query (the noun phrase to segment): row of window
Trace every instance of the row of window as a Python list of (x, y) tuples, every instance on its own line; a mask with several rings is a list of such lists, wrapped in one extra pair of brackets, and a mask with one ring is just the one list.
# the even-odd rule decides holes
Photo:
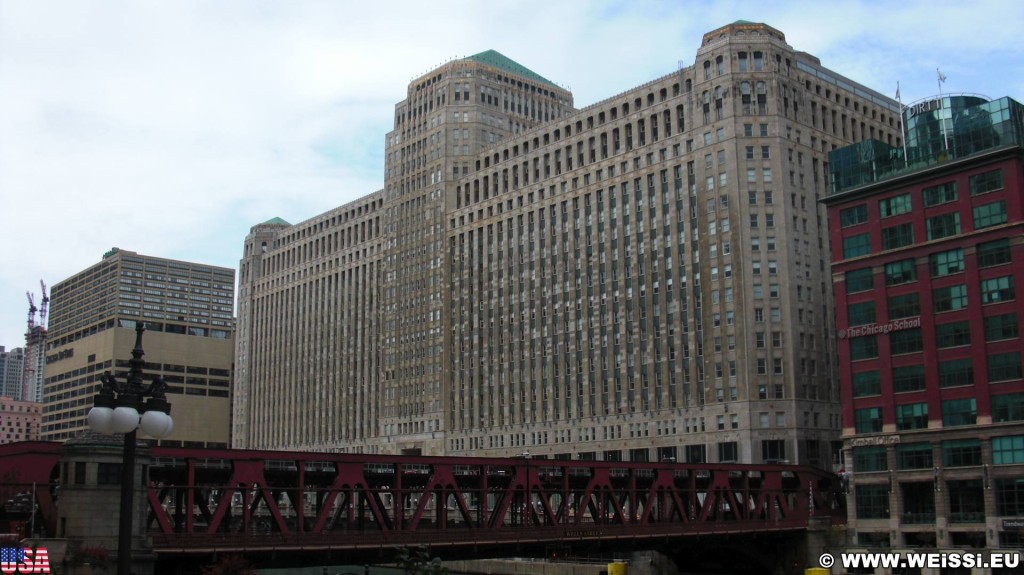
[[(940, 349), (970, 345), (972, 340), (969, 320), (965, 320), (935, 325), (935, 348)], [(989, 342), (1017, 338), (1019, 329), (1015, 313), (984, 317), (984, 341)], [(923, 351), (922, 331), (919, 327), (895, 332), (890, 335), (891, 355)], [(896, 315), (890, 314), (890, 320), (919, 315), (918, 293), (890, 297), (891, 309), (896, 309)], [(857, 326), (875, 323), (875, 302), (864, 302), (848, 306), (849, 325)], [(877, 336), (866, 336), (866, 338), (854, 338), (851, 342), (851, 349), (856, 350), (856, 356), (852, 359), (865, 359), (877, 357)], [(894, 305), (892, 300), (898, 300)]]
[[(975, 385), (975, 372), (971, 358), (941, 360), (937, 365), (939, 387), (944, 388)], [(991, 354), (986, 357), (988, 382), (1022, 380), (1021, 356), (1019, 352)], [(924, 390), (926, 386), (925, 365), (896, 366), (891, 369), (893, 393), (901, 393)], [(854, 373), (852, 379), (853, 397), (863, 397), (881, 394), (881, 379), (879, 370), (867, 370)]]
[[(965, 268), (963, 247), (930, 254), (928, 260), (930, 276), (936, 278), (963, 272)], [(979, 268), (987, 268), (1011, 262), (1011, 250), (1008, 238), (976, 244), (976, 260)], [(917, 281), (918, 267), (915, 259), (909, 258), (886, 264), (883, 268), (883, 275), (886, 287)], [(871, 266), (846, 272), (845, 277), (846, 293), (849, 294), (873, 290), (875, 286), (875, 275)]]
[[(977, 417), (976, 397), (943, 400), (941, 403), (942, 421), (944, 427), (975, 425)], [(992, 421), (995, 422), (1024, 421), (1024, 392), (991, 396)], [(896, 429), (901, 431), (928, 428), (928, 402), (916, 402), (918, 403), (900, 404), (894, 406)], [(857, 433), (878, 433), (882, 431), (882, 407), (868, 407), (854, 410), (855, 429)], [(1024, 462), (1023, 458), (1018, 462)]]
[[(948, 501), (946, 507), (948, 522), (952, 524), (982, 523), (986, 521), (985, 493), (990, 487), (988, 481), (980, 478), (948, 479), (943, 487), (938, 481), (900, 481), (899, 503), (902, 513), (899, 518), (902, 524), (934, 524), (936, 517), (936, 500), (946, 494)], [(856, 514), (859, 519), (890, 519), (890, 496), (893, 492), (892, 484), (858, 484), (855, 489)], [(1024, 485), (1014, 478), (995, 478), (991, 486), (995, 491), (995, 513), (999, 516), (1020, 516), (1024, 511)], [(985, 533), (976, 533), (951, 531), (950, 536), (954, 546), (984, 547)], [(857, 537), (860, 544), (868, 546), (889, 546), (888, 533), (872, 533), (860, 532)], [(928, 544), (917, 539), (923, 534), (914, 533), (913, 544), (908, 536), (908, 544), (935, 546), (934, 532), (924, 536), (932, 539)], [(1020, 546), (1020, 539), (1016, 537), (1012, 539), (1015, 543), (1009, 543), (1003, 536), (1009, 533), (1000, 533), (1000, 546)], [(893, 571), (901, 574), (908, 571)], [(874, 571), (855, 571), (861, 573)]]
[[(926, 239), (930, 241), (960, 235), (961, 231), (960, 212), (949, 212), (926, 218), (925, 223)], [(1006, 205), (1004, 199), (972, 207), (973, 229), (977, 230), (1006, 223), (1007, 219)], [(915, 241), (914, 226), (913, 222), (906, 222), (881, 229), (881, 249), (885, 251), (913, 245)], [(865, 233), (850, 235), (843, 238), (843, 257), (847, 259), (871, 254), (871, 233)]]
[[(920, 192), (924, 207), (930, 207), (958, 200), (957, 185), (956, 181), (949, 181), (925, 188)], [(1003, 189), (1003, 171), (999, 169), (968, 177), (971, 196), (975, 196), (986, 193)], [(913, 201), (911, 192), (878, 200), (878, 214), (881, 219), (912, 212), (913, 208)], [(864, 203), (840, 210), (840, 223), (843, 228), (865, 223), (869, 220), (868, 211), (868, 205)]]
[[(890, 345), (889, 355), (897, 355), (921, 352), (925, 349), (921, 327), (891, 332), (888, 336)], [(936, 348), (944, 348), (970, 344), (970, 333), (967, 321), (936, 325)], [(849, 338), (850, 359), (854, 361), (879, 358), (878, 334)], [(986, 341), (991, 341), (996, 338), (1003, 339), (1016, 337), (1017, 328), (1007, 325), (1009, 313), (986, 318), (985, 331)], [(935, 312), (946, 311), (947, 302), (935, 302)], [(967, 305), (964, 301), (947, 309), (959, 309)], [(914, 299), (909, 296), (901, 296), (903, 300), (910, 301)], [(917, 305), (910, 302), (904, 310)], [(960, 295), (956, 300), (948, 301), (961, 301)]]
[[(945, 440), (938, 444), (942, 467), (982, 466), (982, 440), (977, 438), (969, 439)], [(933, 469), (936, 465), (935, 454), (936, 445), (930, 442), (900, 443), (894, 447), (895, 457), (895, 470)], [(889, 471), (887, 446), (864, 446), (853, 448), (853, 462), (854, 470), (859, 473)], [(1019, 464), (1024, 462), (1024, 436), (995, 437), (991, 440), (993, 463), (997, 465)]]

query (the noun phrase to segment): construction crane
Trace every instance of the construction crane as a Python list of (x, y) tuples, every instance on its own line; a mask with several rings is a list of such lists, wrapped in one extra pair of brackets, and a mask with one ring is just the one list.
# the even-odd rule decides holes
[(38, 309), (35, 304), (34, 297), (30, 292), (26, 292), (26, 294), (29, 304), (28, 321), (27, 319), (28, 327), (28, 333), (31, 333), (35, 325), (35, 316)]
[(42, 297), (41, 304), (39, 311), (39, 326), (45, 329), (47, 326), (48, 305), (50, 301), (47, 291), (47, 287), (43, 280), (40, 278), (41, 293)]

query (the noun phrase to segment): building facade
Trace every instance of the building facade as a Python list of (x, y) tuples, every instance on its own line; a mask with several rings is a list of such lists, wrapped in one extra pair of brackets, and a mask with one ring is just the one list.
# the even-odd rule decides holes
[(12, 443), (22, 441), (35, 441), (40, 439), (40, 431), (42, 404), (35, 402), (22, 401), (6, 397), (0, 397), (0, 443)]
[(127, 372), (137, 322), (144, 322), (145, 380), (160, 375), (166, 383), (176, 429), (170, 438), (159, 442), (163, 445), (224, 447), (228, 444), (230, 421), (230, 389), (234, 349), (234, 270), (194, 263), (146, 256), (114, 248), (98, 263), (52, 287), (43, 404), (42, 439), (61, 441), (87, 429), (86, 417), (105, 371), (120, 376)]
[(18, 399), (21, 395), (23, 379), (24, 361), (24, 349), (20, 347), (7, 351), (4, 346), (0, 346), (0, 396)]
[[(494, 51), (455, 61), (414, 80), (396, 109), (395, 129), (387, 135), (385, 190), (292, 227), (283, 223), (255, 226), (245, 242), (239, 308), (240, 339), (235, 411), (248, 413), (233, 435), (234, 446), (442, 454), (533, 455), (604, 459), (761, 462), (788, 461), (829, 466), (838, 459), (839, 401), (823, 198), (829, 183), (828, 151), (874, 137), (899, 148), (898, 104), (823, 67), (817, 59), (790, 47), (781, 32), (763, 24), (738, 22), (706, 34), (693, 65), (578, 111), (569, 92)], [(345, 417), (323, 409), (345, 377), (367, 382), (366, 424), (344, 439), (332, 431)], [(356, 327), (341, 315), (324, 323), (316, 313), (337, 297), (347, 298)], [(371, 266), (376, 278), (369, 291), (343, 281), (350, 265)], [(294, 390), (295, 417), (277, 418), (280, 390)], [(364, 353), (350, 353), (347, 330), (359, 329)], [(280, 375), (288, 364), (303, 367)]]
[(1014, 291), (1024, 275), (1024, 106), (1007, 98), (992, 101), (974, 96), (947, 95), (911, 105), (905, 112), (907, 149), (869, 140), (832, 153), (833, 188), (828, 198), (840, 365), (845, 460), (849, 481), (849, 523), (855, 546), (969, 548), (1021, 547), (1024, 542), (1018, 525), (1024, 505), (1024, 391), (1021, 330), (1024, 306)]

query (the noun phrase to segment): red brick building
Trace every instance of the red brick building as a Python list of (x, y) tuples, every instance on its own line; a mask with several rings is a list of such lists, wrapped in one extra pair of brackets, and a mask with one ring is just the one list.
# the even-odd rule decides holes
[(849, 475), (850, 528), (855, 545), (862, 547), (1021, 547), (1024, 539), (1017, 520), (1024, 515), (1024, 402), (1021, 325), (1024, 316), (1024, 293), (1018, 299), (1016, 286), (1024, 285), (1024, 106), (1008, 98), (992, 101), (975, 96), (945, 96), (908, 107), (904, 114), (907, 146), (903, 150), (870, 140), (831, 153), (832, 190), (828, 198), (842, 408), (845, 470)]

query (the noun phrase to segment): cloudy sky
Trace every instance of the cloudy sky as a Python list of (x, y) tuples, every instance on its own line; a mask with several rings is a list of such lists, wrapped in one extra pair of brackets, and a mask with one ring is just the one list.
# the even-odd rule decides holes
[(22, 346), (27, 316), (26, 290), (39, 295), (39, 279), (52, 285), (93, 264), (112, 246), (151, 255), (236, 267), (249, 226), (276, 216), (296, 223), (382, 187), (383, 145), (394, 110), (410, 79), (450, 59), (493, 48), (573, 91), (577, 107), (587, 106), (692, 62), (703, 33), (738, 19), (765, 22), (783, 31), (792, 47), (818, 56), (824, 65), (891, 97), (900, 81), (904, 103), (937, 93), (936, 67), (949, 78), (942, 90), (1024, 99), (1024, 13), (1015, 0), (900, 2), (846, 1), (812, 2), (507, 0), (503, 2), (371, 2), (292, 0), (260, 1), (0, 1), (0, 345)]

